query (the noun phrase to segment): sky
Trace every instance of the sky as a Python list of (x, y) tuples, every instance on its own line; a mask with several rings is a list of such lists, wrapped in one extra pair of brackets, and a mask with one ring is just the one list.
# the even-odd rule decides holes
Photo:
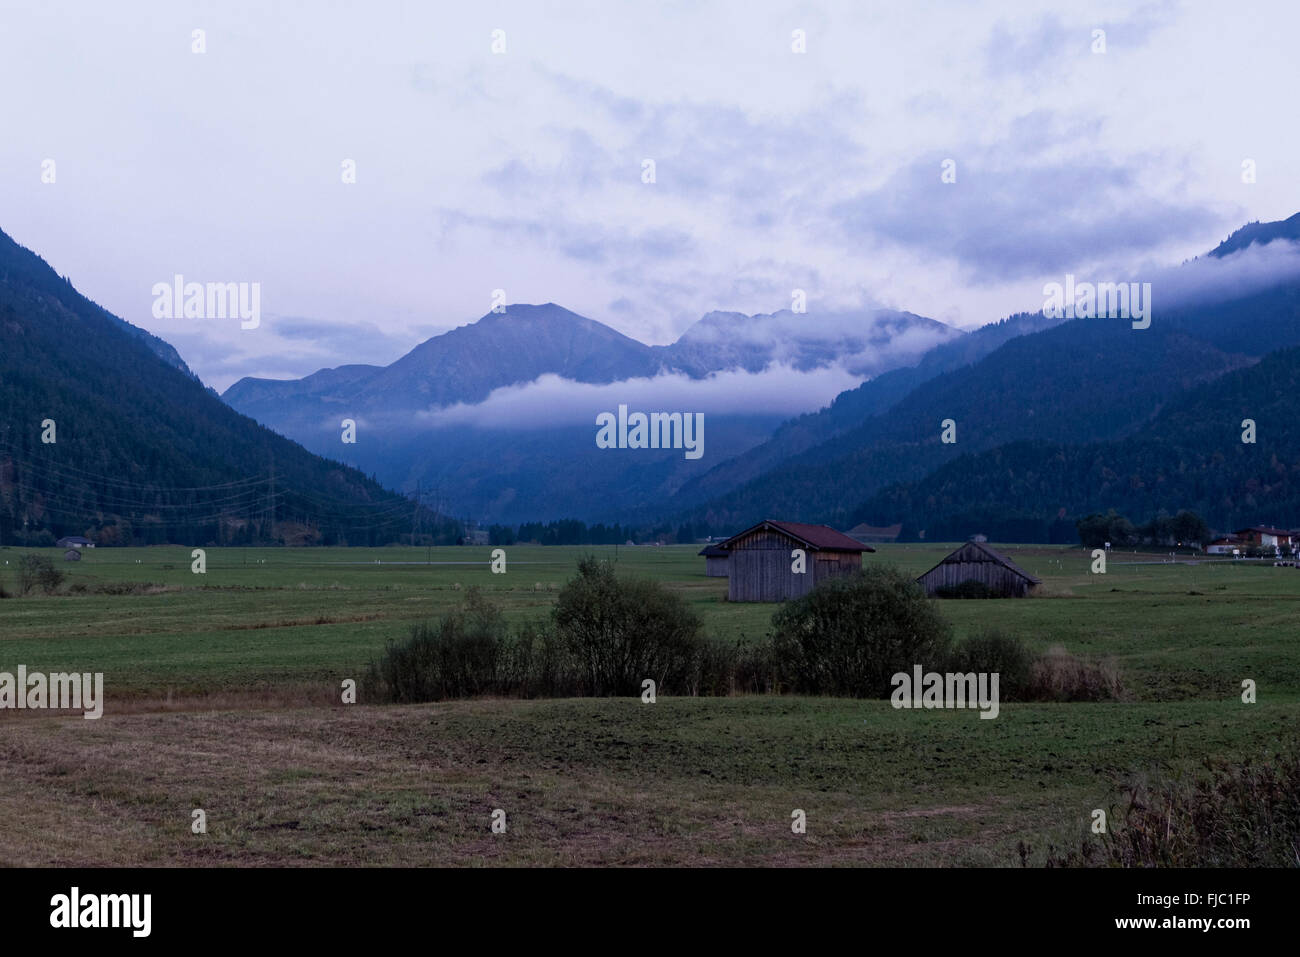
[[(506, 302), (555, 302), (649, 344), (668, 343), (713, 309), (765, 314), (791, 307), (793, 289), (806, 293), (804, 319), (876, 307), (909, 310), (966, 330), (1043, 303), (1042, 287), (1070, 273), (1100, 281), (1143, 279), (1207, 251), (1247, 221), (1283, 219), (1300, 210), (1300, 124), (1294, 120), (1300, 5), (1290, 0), (1219, 2), (899, 2), (423, 3), (410, 0), (134, 0), (130, 2), (0, 2), (0, 229), (38, 253), (93, 301), (170, 341), (206, 383), (222, 390), (245, 374), (284, 378), (350, 362), (390, 363), (424, 339), (483, 316), (501, 289)], [(251, 330), (232, 319), (155, 318), (153, 286), (181, 274), (187, 281), (260, 283), (261, 323)]]

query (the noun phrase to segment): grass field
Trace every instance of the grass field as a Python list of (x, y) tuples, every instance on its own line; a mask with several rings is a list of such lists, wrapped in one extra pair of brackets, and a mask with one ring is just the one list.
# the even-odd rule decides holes
[[(341, 705), (338, 688), (410, 625), (454, 607), (477, 584), (515, 620), (544, 617), (580, 554), (615, 555), (615, 548), (511, 547), (504, 576), (489, 572), (489, 548), (208, 549), (206, 575), (192, 574), (189, 548), (97, 549), (61, 568), (93, 593), (0, 600), (0, 670), (103, 672), (107, 705), (100, 721), (43, 712), (5, 711), (0, 782), (0, 863), (717, 864), (813, 863), (1014, 865), (1023, 840), (1039, 860), (1048, 843), (1075, 845), (1085, 838), (1090, 811), (1113, 803), (1124, 779), (1157, 766), (1190, 773), (1204, 757), (1238, 758), (1263, 752), (1300, 732), (1300, 571), (1255, 563), (1173, 564), (1145, 555), (1111, 554), (1107, 574), (1092, 576), (1083, 550), (1032, 546), (1005, 550), (1044, 581), (1041, 598), (939, 603), (960, 636), (996, 624), (1041, 650), (1056, 644), (1085, 657), (1115, 659), (1131, 700), (1102, 704), (1004, 704), (998, 720), (979, 720), (975, 711), (894, 711), (887, 702), (781, 697), (685, 698), (536, 701), (491, 700), (410, 706)], [(663, 581), (697, 609), (710, 636), (731, 641), (762, 638), (776, 606), (725, 602), (726, 580), (705, 578), (697, 547), (617, 548), (620, 569)], [(952, 546), (883, 546), (866, 561), (894, 563), (919, 575)], [(12, 594), (17, 547), (0, 550), (0, 582)], [(1258, 683), (1259, 704), (1241, 703), (1241, 681)], [(207, 812), (208, 834), (189, 832), (194, 808)], [(791, 833), (792, 810), (807, 811), (808, 834)], [(94, 594), (96, 586), (140, 584), (132, 594)], [(507, 834), (489, 831), (494, 808), (507, 812)]]

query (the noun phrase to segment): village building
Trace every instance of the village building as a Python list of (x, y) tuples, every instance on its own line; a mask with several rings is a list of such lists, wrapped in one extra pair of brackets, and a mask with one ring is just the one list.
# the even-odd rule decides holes
[(68, 549), (95, 548), (94, 543), (85, 537), (77, 536), (67, 536), (57, 540), (55, 543), (56, 547)]
[(718, 546), (728, 554), (729, 601), (777, 602), (804, 595), (825, 579), (858, 573), (862, 566), (862, 553), (876, 550), (826, 525), (814, 525), (766, 520), (722, 542)]
[(1246, 546), (1235, 538), (1229, 537), (1217, 539), (1209, 543), (1205, 549), (1207, 554), (1234, 554)]
[(1268, 548), (1289, 548), (1292, 542), (1291, 533), (1286, 530), (1261, 525), (1234, 531), (1233, 536), (1240, 546)]
[(1007, 597), (1025, 597), (1033, 587), (1041, 583), (1040, 579), (1023, 570), (1008, 558), (986, 544), (972, 541), (961, 546), (916, 580), (930, 596), (973, 582), (983, 586), (990, 594)]
[(728, 552), (718, 544), (709, 544), (697, 554), (706, 558), (706, 577), (728, 577)]

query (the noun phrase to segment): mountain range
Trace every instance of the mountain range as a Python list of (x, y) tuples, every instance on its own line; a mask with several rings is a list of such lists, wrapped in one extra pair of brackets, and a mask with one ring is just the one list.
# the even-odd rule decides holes
[[(935, 345), (962, 340), (963, 332), (911, 313), (882, 310), (824, 315), (709, 313), (669, 346), (648, 346), (552, 303), (513, 305), (423, 342), (388, 367), (352, 366), (321, 370), (300, 380), (241, 379), (222, 396), (229, 405), (317, 452), (347, 461), (394, 487), (429, 494), (452, 513), (484, 521), (518, 522), (541, 518), (590, 517), (598, 509), (610, 518), (664, 499), (711, 466), (766, 440), (795, 407), (816, 408), (795, 386), (832, 369), (845, 386), (918, 358)], [(693, 412), (700, 401), (708, 402), (705, 458), (692, 461), (676, 451), (640, 450), (630, 456), (596, 448), (595, 415), (641, 401), (644, 411)], [(343, 443), (343, 420), (357, 423), (356, 443)], [(774, 401), (773, 389), (795, 393)]]
[[(556, 305), (516, 306), (426, 341), (389, 367), (343, 367), (285, 383), (245, 378), (226, 391), (225, 401), (318, 451), (338, 456), (340, 419), (350, 416), (369, 427), (370, 443), (347, 450), (345, 457), (393, 486), (429, 488), (453, 512), (506, 523), (565, 517), (607, 521), (669, 522), (722, 532), (770, 515), (844, 527), (865, 516), (882, 525), (903, 522), (911, 535), (949, 519), (932, 508), (984, 517), (1001, 486), (986, 474), (962, 499), (960, 481), (945, 487), (947, 498), (916, 501), (908, 493), (954, 460), (1028, 442), (1070, 448), (1146, 435), (1167, 405), (1193, 400), (1212, 382), (1300, 342), (1297, 302), (1300, 277), (1292, 250), (1300, 235), (1299, 213), (1287, 220), (1243, 226), (1204, 256), (1154, 277), (1155, 322), (1138, 330), (1125, 318), (1067, 320), (1027, 311), (964, 334), (905, 311), (846, 316), (708, 314), (669, 346), (646, 346)], [(628, 395), (658, 398), (682, 393), (680, 380), (725, 381), (733, 401), (706, 414), (709, 455), (694, 463), (664, 450), (611, 453), (594, 448), (592, 414), (619, 389), (598, 389), (582, 416), (537, 422), (521, 412), (531, 394), (544, 407), (563, 394), (560, 382), (627, 387)], [(820, 407), (792, 417), (759, 407), (766, 372), (778, 367), (819, 377), (841, 370), (862, 379)], [(1237, 522), (1242, 511), (1228, 498), (1212, 504), (1190, 491), (1169, 500), (1171, 509), (1197, 503), (1221, 522)], [(1035, 507), (1046, 524), (1091, 505), (1093, 497), (1068, 497)], [(940, 423), (953, 421), (956, 441), (943, 442)], [(485, 413), (497, 403), (503, 407), (495, 422)], [(678, 408), (665, 399), (653, 408)]]
[[(1261, 521), (1266, 500), (1246, 491), (1258, 477), (1234, 445), (1222, 461), (1221, 494), (1207, 497), (1203, 476), (1183, 482), (1167, 474), (1158, 485), (1163, 499), (1125, 494), (1112, 480), (1088, 490), (1062, 482), (1053, 496), (1048, 486), (1031, 502), (1011, 461), (1023, 461), (1028, 441), (1051, 453), (1125, 439), (1127, 454), (1146, 443), (1148, 467), (1159, 449), (1175, 477), (1195, 446), (1187, 418), (1164, 418), (1166, 408), (1210, 408), (1225, 378), (1278, 351), (1280, 363), (1296, 361), (1289, 349), (1300, 342), (1300, 225), (1300, 214), (1282, 222), (1247, 225), (1207, 255), (1227, 265), (1216, 285), (1202, 282), (1196, 261), (1183, 266), (1161, 284), (1175, 306), (1158, 311), (1150, 329), (1135, 329), (1124, 319), (1077, 319), (1034, 331), (1035, 317), (1016, 317), (1003, 328), (1014, 335), (965, 364), (952, 355), (954, 345), (938, 347), (911, 370), (895, 370), (838, 397), (831, 407), (795, 421), (733, 462), (723, 463), (677, 493), (675, 517), (703, 527), (733, 527), (759, 513), (841, 525), (904, 523), (906, 536), (942, 528), (947, 539), (989, 532), (996, 515), (1035, 518), (1014, 534), (1046, 540), (1050, 522), (1097, 508), (1200, 508), (1218, 528)], [(1294, 465), (1281, 441), (1287, 417), (1278, 411), (1263, 451), (1271, 450)], [(960, 340), (967, 351), (1004, 334), (990, 325)], [(1214, 435), (1238, 442), (1242, 414)], [(956, 422), (956, 442), (942, 442), (941, 421)], [(1273, 522), (1300, 520), (1280, 501)], [(1253, 406), (1260, 411), (1270, 400), (1261, 394)]]
[[(424, 341), (390, 365), (343, 365), (294, 380), (240, 379), (220, 398), (200, 382), (169, 343), (112, 315), (76, 291), (41, 259), (0, 232), (0, 542), (93, 532), (103, 541), (275, 541), (383, 543), (419, 534), (432, 541), (456, 540), (462, 528), (445, 514), (504, 524), (569, 518), (641, 528), (687, 526), (697, 534), (724, 534), (765, 517), (838, 526), (901, 524), (906, 538), (1071, 540), (1074, 518), (1114, 507), (1138, 521), (1189, 507), (1219, 529), (1258, 523), (1300, 525), (1300, 398), (1300, 220), (1297, 216), (1244, 226), (1205, 255), (1152, 275), (1152, 323), (1140, 329), (1124, 318), (1058, 318), (1027, 311), (964, 333), (911, 312), (878, 309), (838, 313), (707, 314), (670, 345), (647, 345), (553, 303), (512, 305)], [(704, 454), (692, 458), (681, 448), (600, 448), (596, 414), (702, 413)], [(1246, 419), (1255, 422), (1255, 442), (1241, 441)], [(57, 424), (57, 441), (43, 440), (47, 420)]]

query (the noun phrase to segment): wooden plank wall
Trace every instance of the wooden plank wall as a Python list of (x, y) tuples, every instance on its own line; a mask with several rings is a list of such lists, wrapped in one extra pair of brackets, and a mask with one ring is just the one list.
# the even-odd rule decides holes
[[(806, 573), (799, 574), (792, 571), (791, 550), (802, 546), (782, 536), (765, 533), (757, 533), (731, 549), (728, 596), (730, 601), (751, 601), (774, 602), (802, 596), (826, 578), (855, 573), (861, 569), (861, 553), (831, 553), (807, 552)], [(775, 547), (756, 547), (751, 543), (757, 539), (775, 543)]]
[(940, 588), (952, 587), (970, 580), (979, 581), (991, 589), (1022, 598), (1028, 591), (1030, 583), (1005, 566), (991, 561), (976, 562), (954, 562), (941, 564), (921, 578), (920, 582), (929, 594), (933, 595)]

